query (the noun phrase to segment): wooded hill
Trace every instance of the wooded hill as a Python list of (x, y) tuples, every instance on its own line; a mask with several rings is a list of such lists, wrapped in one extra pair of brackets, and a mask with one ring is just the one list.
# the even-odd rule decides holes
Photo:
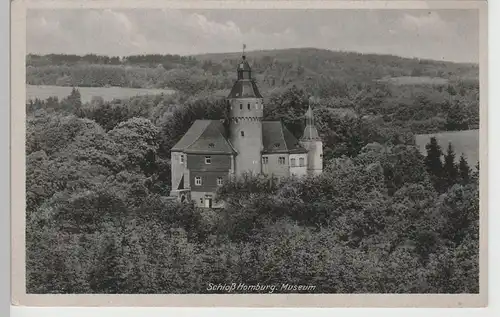
[[(192, 56), (166, 55), (145, 55), (122, 57), (113, 57), (93, 55), (78, 56), (74, 55), (27, 55), (27, 80), (29, 84), (94, 86), (108, 85), (141, 88), (181, 88), (179, 87), (166, 87), (167, 83), (175, 86), (175, 79), (180, 81), (183, 76), (189, 75), (194, 77), (192, 81), (205, 79), (206, 83), (213, 83), (203, 88), (228, 89), (234, 76), (234, 70), (241, 57), (241, 52), (233, 53), (207, 54)], [(336, 52), (327, 50), (310, 48), (299, 48), (297, 49), (271, 50), (246, 52), (259, 83), (267, 88), (289, 84), (302, 84), (308, 87), (321, 80), (357, 81), (356, 83), (370, 82), (389, 77), (438, 77), (453, 81), (478, 81), (478, 66), (473, 64), (460, 64), (448, 62), (405, 58), (388, 55), (362, 54), (351, 52)], [(91, 73), (94, 78), (88, 79), (80, 73)], [(106, 71), (108, 75), (101, 74), (99, 70)]]

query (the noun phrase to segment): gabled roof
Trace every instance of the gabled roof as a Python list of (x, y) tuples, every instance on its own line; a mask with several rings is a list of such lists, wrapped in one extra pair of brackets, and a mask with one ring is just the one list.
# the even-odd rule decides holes
[(218, 120), (196, 120), (190, 128), (171, 150), (172, 151), (179, 151), (187, 153), (201, 153), (224, 154), (235, 154), (236, 152), (228, 140), (222, 122)]
[(287, 128), (283, 125), (281, 121), (263, 121), (262, 124), (263, 149), (263, 153), (269, 154), (274, 153), (307, 153), (307, 150), (301, 146), (299, 142)]

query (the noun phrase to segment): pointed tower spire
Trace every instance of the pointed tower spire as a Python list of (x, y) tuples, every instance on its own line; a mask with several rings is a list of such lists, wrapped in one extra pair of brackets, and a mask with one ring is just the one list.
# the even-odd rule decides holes
[(315, 98), (311, 96), (309, 104), (308, 109), (305, 114), (305, 127), (302, 139), (306, 140), (310, 140), (319, 139), (319, 135), (315, 125), (314, 115), (312, 110), (311, 103), (315, 103)]
[(315, 124), (314, 115), (312, 107), (313, 105), (318, 103), (318, 98), (315, 98), (315, 96), (311, 96), (309, 100), (309, 104), (308, 109), (305, 114), (305, 126), (303, 135), (300, 140), (300, 144), (308, 151), (307, 158), (307, 169), (308, 173), (312, 175), (316, 175), (322, 173), (323, 167), (323, 144), (320, 137)]

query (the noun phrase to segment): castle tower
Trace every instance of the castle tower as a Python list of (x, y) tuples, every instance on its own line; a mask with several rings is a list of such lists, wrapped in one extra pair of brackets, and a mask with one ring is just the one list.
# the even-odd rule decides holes
[(256, 174), (261, 173), (261, 153), (263, 148), (262, 135), (263, 99), (252, 76), (252, 72), (249, 64), (243, 53), (242, 59), (237, 68), (237, 78), (227, 99), (229, 111), (229, 131), (230, 141), (237, 153), (234, 159), (234, 169), (236, 176), (248, 172)]
[(314, 116), (311, 107), (310, 105), (305, 115), (305, 122), (306, 124), (302, 138), (300, 140), (300, 144), (308, 151), (307, 158), (307, 168), (308, 174), (313, 175), (321, 174), (323, 167), (323, 145), (317, 130), (314, 121)]

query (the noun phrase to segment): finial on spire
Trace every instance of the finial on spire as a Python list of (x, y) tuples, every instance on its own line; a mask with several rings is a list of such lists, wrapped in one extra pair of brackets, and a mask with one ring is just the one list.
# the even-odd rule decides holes
[(246, 56), (245, 55), (246, 44), (243, 44), (242, 57), (242, 59), (245, 59)]

